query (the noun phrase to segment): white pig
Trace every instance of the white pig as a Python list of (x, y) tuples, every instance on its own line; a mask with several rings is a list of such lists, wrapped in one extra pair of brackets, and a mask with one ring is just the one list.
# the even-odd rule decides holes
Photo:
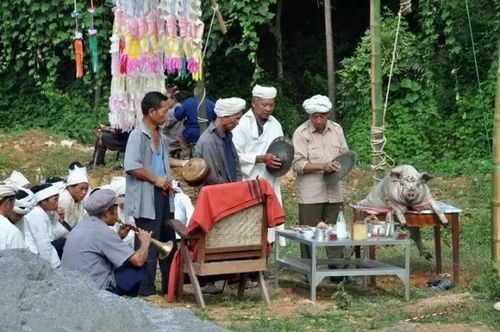
[[(407, 223), (403, 214), (409, 210), (415, 210), (420, 211), (430, 207), (436, 214), (443, 225), (448, 225), (448, 221), (444, 213), (437, 205), (430, 192), (426, 183), (433, 177), (426, 173), (419, 173), (412, 165), (400, 165), (392, 169), (390, 173), (383, 178), (362, 201), (358, 202), (358, 205), (377, 207), (389, 207), (403, 226)], [(421, 240), (419, 227), (410, 229), (412, 239), (416, 242), (418, 248), (421, 256), (429, 259), (433, 256), (426, 251)]]

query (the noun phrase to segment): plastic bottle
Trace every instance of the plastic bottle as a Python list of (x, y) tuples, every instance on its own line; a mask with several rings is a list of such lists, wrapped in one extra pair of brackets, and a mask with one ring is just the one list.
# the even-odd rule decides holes
[(341, 204), (341, 206), (339, 206), (339, 212), (336, 224), (337, 236), (339, 240), (342, 239), (346, 239), (347, 237), (347, 227), (345, 218), (343, 212), (344, 208)]

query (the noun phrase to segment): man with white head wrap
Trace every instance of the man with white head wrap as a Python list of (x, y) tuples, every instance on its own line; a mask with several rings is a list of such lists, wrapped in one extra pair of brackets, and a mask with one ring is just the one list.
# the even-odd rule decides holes
[[(60, 220), (64, 220), (64, 213), (57, 210), (60, 189), (48, 183), (35, 186), (31, 189), (34, 193), (37, 204), (29, 213), (25, 215), (25, 227), (24, 229), (26, 242), (28, 246), (28, 249), (50, 263), (53, 268), (59, 267), (60, 263), (60, 255), (54, 245), (55, 241), (65, 236), (69, 233), (69, 229), (65, 228), (61, 222), (56, 221), (55, 214), (59, 214)], [(59, 248), (62, 256), (62, 247), (64, 243), (60, 242)]]
[[(36, 205), (36, 201), (35, 196), (31, 190), (21, 187), (16, 194), (15, 198), (15, 202), (13, 210), (7, 216), (11, 223), (15, 225), (20, 231), (25, 242), (24, 235), (25, 223), (24, 216), (32, 210)], [(27, 248), (29, 245), (27, 242), (26, 244)]]
[(65, 221), (73, 228), (79, 221), (83, 219), (86, 214), (83, 205), (83, 201), (89, 189), (89, 182), (86, 168), (82, 167), (74, 166), (74, 168), (69, 170), (69, 174), (67, 179), (66, 188), (60, 193), (58, 207), (64, 209)]
[(15, 200), (15, 196), (18, 190), (17, 186), (10, 182), (0, 182), (0, 250), (20, 248), (27, 248), (21, 232), (10, 221), (7, 217), (13, 211)]
[(21, 173), (15, 170), (11, 173), (11, 175), (6, 179), (4, 180), (7, 182), (11, 182), (15, 184), (20, 187), (27, 187), (30, 183), (28, 179)]
[[(329, 119), (330, 112), (332, 105), (327, 96), (316, 95), (304, 101), (303, 108), (309, 115), (309, 119), (295, 130), (293, 137), (293, 144), (295, 152), (292, 167), (297, 172), (296, 183), (296, 195), (299, 205), (299, 224), (304, 224), (315, 226), (318, 220), (336, 224), (339, 208), (343, 204), (342, 183), (327, 184), (324, 180), (323, 174), (335, 172), (340, 169), (340, 165), (331, 161), (337, 156), (348, 151), (348, 147), (341, 126)], [(327, 255), (331, 258), (342, 258), (342, 247), (327, 247)], [(311, 254), (308, 246), (301, 244), (301, 254), (303, 258), (310, 258)]]
[[(252, 108), (244, 114), (240, 120), (239, 124), (233, 131), (233, 141), (239, 156), (243, 180), (252, 180), (258, 177), (266, 179), (271, 183), (280, 203), (282, 204), (280, 182), (280, 177), (276, 177), (272, 175), (266, 170), (266, 166), (273, 167), (279, 167), (281, 163), (280, 159), (271, 154), (266, 154), (270, 145), (275, 138), (283, 136), (282, 126), (272, 114), (275, 107), (275, 98), (278, 92), (274, 87), (257, 85), (252, 89)], [(268, 229), (268, 242), (273, 243), (275, 239), (275, 228)], [(282, 236), (280, 239), (281, 245), (285, 245), (285, 240)], [(284, 225), (277, 227), (277, 229), (284, 229)]]
[(195, 147), (195, 155), (204, 159), (208, 164), (211, 170), (208, 178), (205, 183), (205, 185), (242, 181), (241, 168), (237, 152), (232, 139), (232, 135), (231, 131), (237, 126), (240, 119), (245, 108), (246, 103), (243, 99), (236, 97), (220, 99), (215, 103), (215, 111), (217, 118), (200, 137)]

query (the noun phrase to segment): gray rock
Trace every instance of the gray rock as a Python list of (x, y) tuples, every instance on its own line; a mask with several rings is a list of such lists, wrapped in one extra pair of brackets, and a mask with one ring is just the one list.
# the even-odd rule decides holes
[(55, 331), (168, 331), (178, 332), (188, 330), (209, 331), (227, 331), (212, 323), (202, 321), (189, 310), (181, 309), (164, 309), (153, 306), (139, 298), (131, 299), (123, 298), (97, 288), (92, 280), (78, 273), (64, 269), (53, 269), (39, 257), (26, 250), (0, 250), (0, 318), (0, 331), (34, 331), (38, 332)]

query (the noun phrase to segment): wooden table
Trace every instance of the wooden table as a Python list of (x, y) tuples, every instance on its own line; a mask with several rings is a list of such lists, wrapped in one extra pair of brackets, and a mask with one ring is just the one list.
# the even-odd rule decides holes
[[(424, 210), (419, 213), (417, 212), (408, 212), (404, 214), (405, 216), (408, 227), (434, 227), (435, 256), (436, 262), (436, 273), (438, 274), (442, 273), (441, 237), (441, 225), (437, 215), (430, 210)], [(451, 226), (452, 238), (452, 254), (453, 282), (458, 285), (460, 278), (460, 259), (459, 255), (460, 241), (459, 218), (461, 210), (455, 207), (439, 201), (438, 204), (445, 214)], [(363, 220), (368, 214), (365, 207), (360, 207), (353, 204), (353, 221)], [(387, 213), (381, 212), (376, 215), (379, 220), (385, 220)], [(370, 258), (375, 259), (375, 247), (370, 247)]]

